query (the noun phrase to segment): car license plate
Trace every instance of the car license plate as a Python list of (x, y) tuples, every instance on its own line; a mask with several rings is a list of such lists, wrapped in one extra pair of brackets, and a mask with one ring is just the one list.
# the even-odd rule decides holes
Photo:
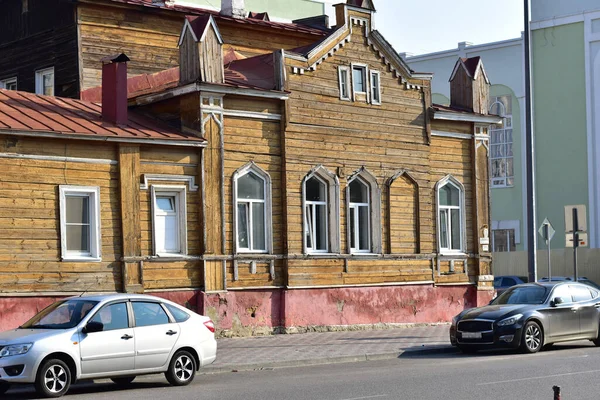
[(462, 338), (465, 339), (478, 339), (482, 338), (482, 336), (481, 332), (462, 332)]

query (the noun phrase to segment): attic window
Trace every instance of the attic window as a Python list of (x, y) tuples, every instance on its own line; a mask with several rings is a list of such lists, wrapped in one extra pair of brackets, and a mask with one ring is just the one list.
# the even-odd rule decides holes
[(349, 83), (350, 81), (349, 68), (341, 65), (338, 69), (339, 82), (340, 100), (350, 100), (350, 88)]
[(380, 77), (380, 73), (377, 71), (370, 71), (371, 98), (371, 103), (373, 104), (377, 104), (377, 105), (381, 104), (381, 98)]
[(366, 72), (366, 66), (358, 66), (354, 65), (352, 68), (353, 78), (353, 87), (354, 93), (365, 93), (365, 95), (367, 91)]

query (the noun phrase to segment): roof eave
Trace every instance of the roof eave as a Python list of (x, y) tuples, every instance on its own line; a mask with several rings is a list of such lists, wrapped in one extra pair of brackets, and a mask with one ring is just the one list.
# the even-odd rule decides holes
[(465, 122), (470, 122), (492, 124), (502, 124), (502, 118), (497, 116), (487, 115), (488, 116), (471, 113), (460, 113), (448, 111), (434, 111), (433, 120), (443, 120)]
[(128, 138), (101, 136), (94, 136), (82, 134), (55, 133), (51, 132), (14, 130), (0, 129), (0, 134), (16, 136), (41, 138), (64, 139), (77, 140), (98, 141), (116, 143), (131, 143), (176, 146), (195, 147), (206, 147), (208, 143), (205, 139), (199, 140), (173, 139), (161, 139), (139, 138)]

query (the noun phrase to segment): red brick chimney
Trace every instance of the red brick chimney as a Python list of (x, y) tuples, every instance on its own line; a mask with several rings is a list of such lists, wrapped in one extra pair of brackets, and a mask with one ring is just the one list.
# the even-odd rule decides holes
[(131, 60), (124, 54), (120, 54), (106, 57), (102, 59), (102, 120), (119, 125), (126, 125), (128, 120), (127, 111), (127, 62)]

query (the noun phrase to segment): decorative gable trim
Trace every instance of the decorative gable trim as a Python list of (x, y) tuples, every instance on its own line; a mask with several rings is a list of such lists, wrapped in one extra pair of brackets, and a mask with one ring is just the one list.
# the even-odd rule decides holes
[(208, 15), (208, 20), (202, 32), (202, 34), (199, 39), (191, 25), (190, 21), (186, 17), (184, 24), (178, 43), (178, 46), (181, 46), (182, 42), (183, 42), (186, 31), (190, 30), (189, 31), (196, 42), (202, 42), (205, 40), (209, 25), (210, 27), (211, 25), (215, 33), (219, 42), (219, 44), (223, 45), (223, 40), (219, 30), (215, 21), (212, 15)]
[(487, 84), (490, 84), (490, 82), (486, 72), (483, 66), (481, 59), (479, 60), (475, 70), (475, 76), (471, 75), (462, 58), (459, 58), (456, 63), (450, 78), (449, 82), (453, 81), (457, 73), (459, 68), (462, 67), (467, 75), (472, 79), (475, 80), (477, 79), (481, 71)]

